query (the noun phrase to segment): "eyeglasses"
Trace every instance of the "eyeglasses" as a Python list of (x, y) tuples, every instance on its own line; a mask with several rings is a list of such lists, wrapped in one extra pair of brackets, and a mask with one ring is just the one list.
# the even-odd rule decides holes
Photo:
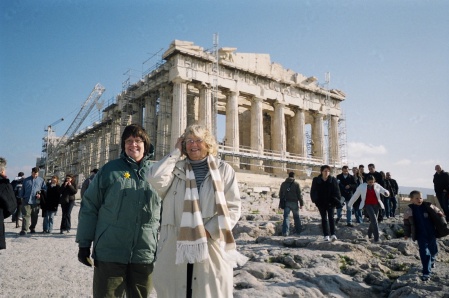
[(128, 145), (132, 145), (134, 144), (139, 145), (144, 142), (143, 141), (143, 140), (138, 139), (134, 140), (129, 139), (125, 141), (125, 144)]
[(194, 140), (192, 139), (186, 139), (183, 141), (187, 144), (188, 144), (192, 145), (193, 143), (200, 144), (204, 141), (201, 139)]

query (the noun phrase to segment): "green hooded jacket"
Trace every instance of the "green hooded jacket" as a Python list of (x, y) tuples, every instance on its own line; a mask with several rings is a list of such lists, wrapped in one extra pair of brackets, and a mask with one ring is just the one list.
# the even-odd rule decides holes
[(93, 250), (92, 257), (97, 260), (105, 262), (116, 262), (124, 264), (132, 263), (149, 264), (154, 263), (160, 222), (161, 204), (161, 199), (151, 185), (145, 180), (146, 174), (149, 170), (150, 162), (147, 156), (138, 164), (132, 159), (122, 153), (119, 159), (113, 160), (104, 165), (95, 176), (82, 198), (76, 240), (80, 247), (90, 247), (93, 241)]

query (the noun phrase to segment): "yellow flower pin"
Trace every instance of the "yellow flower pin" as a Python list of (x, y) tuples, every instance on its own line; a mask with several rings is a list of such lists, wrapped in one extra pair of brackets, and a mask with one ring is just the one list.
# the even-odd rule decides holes
[(129, 172), (125, 172), (124, 177), (125, 179), (129, 179), (131, 175), (130, 176)]

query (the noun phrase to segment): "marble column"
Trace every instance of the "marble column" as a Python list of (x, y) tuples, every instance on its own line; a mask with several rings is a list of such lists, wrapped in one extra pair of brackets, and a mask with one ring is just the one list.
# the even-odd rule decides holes
[(213, 132), (212, 117), (212, 95), (210, 86), (206, 84), (202, 84), (199, 89), (199, 124), (204, 125), (205, 127), (209, 129), (209, 131)]
[[(251, 110), (251, 149), (256, 152), (253, 153), (260, 155), (263, 155), (264, 150), (263, 141), (263, 129), (262, 100), (264, 99), (254, 97), (250, 100), (252, 101)], [(258, 159), (252, 159), (250, 169), (256, 172), (263, 172), (263, 161)]]
[(324, 115), (319, 113), (315, 113), (314, 116), (314, 122), (312, 125), (312, 142), (313, 140), (312, 149), (312, 154), (313, 158), (318, 159), (320, 159), (323, 164), (324, 162), (324, 144), (323, 119)]
[[(285, 105), (281, 103), (277, 102), (274, 105), (274, 113), (273, 126), (272, 124), (273, 129), (271, 134), (272, 136), (272, 147), (276, 154), (280, 154), (280, 158), (285, 158), (286, 146), (286, 139), (285, 118), (284, 111)], [(286, 171), (286, 163), (280, 162), (274, 162), (273, 173), (283, 175)]]
[(159, 93), (160, 95), (159, 100), (158, 123), (156, 135), (155, 145), (155, 159), (158, 160), (162, 158), (170, 152), (171, 126), (171, 121), (170, 119), (172, 111), (172, 103), (171, 86), (165, 85), (160, 88)]
[(173, 93), (172, 116), (172, 120), (170, 148), (174, 148), (178, 138), (184, 133), (187, 123), (187, 86), (186, 81), (179, 78), (173, 79)]
[[(239, 120), (238, 105), (238, 101), (239, 91), (232, 91), (227, 94), (226, 113), (226, 123), (225, 146), (224, 151), (231, 151), (238, 154), (240, 145), (239, 138)], [(239, 168), (239, 158), (235, 156), (226, 156), (226, 160), (235, 168)]]
[(305, 115), (304, 110), (298, 108), (295, 110), (295, 114), (293, 120), (293, 135), (292, 139), (293, 143), (293, 152), (301, 157), (305, 158), (307, 157), (305, 141)]
[(332, 165), (338, 164), (340, 163), (339, 150), (338, 127), (338, 121), (339, 117), (337, 116), (332, 115), (331, 117), (330, 115), (330, 122), (328, 136), (329, 134), (329, 148), (330, 148), (329, 152), (330, 154), (329, 159), (329, 163)]
[(156, 94), (151, 94), (153, 95), (147, 96), (145, 97), (145, 101), (144, 105), (145, 105), (144, 127), (148, 134), (150, 138), (150, 142), (155, 146), (156, 136), (157, 117), (156, 112)]

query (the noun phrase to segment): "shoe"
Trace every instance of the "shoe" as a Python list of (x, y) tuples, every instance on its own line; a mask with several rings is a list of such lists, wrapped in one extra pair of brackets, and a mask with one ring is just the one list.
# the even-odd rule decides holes
[(332, 235), (330, 238), (331, 241), (333, 242), (337, 240), (337, 239), (336, 235)]
[(60, 230), (60, 234), (64, 234), (64, 231), (62, 230)]
[(435, 263), (432, 263), (431, 266), (432, 269), (436, 268), (435, 267)]
[(31, 230), (30, 233), (33, 234), (37, 232), (35, 230)]
[(70, 230), (66, 230), (66, 233), (70, 233)]
[(24, 231), (22, 231), (18, 234), (22, 236), (27, 234), (26, 233), (25, 231)]
[(428, 281), (430, 278), (430, 276), (428, 275), (423, 275), (422, 277), (421, 275), (421, 280), (424, 281)]
[(353, 227), (355, 226), (351, 223), (348, 223), (347, 226), (349, 227)]
[(324, 241), (330, 241), (330, 237), (328, 236), (324, 236)]
[(335, 219), (335, 224), (338, 224), (339, 220), (340, 222), (341, 217), (337, 217), (336, 221)]

